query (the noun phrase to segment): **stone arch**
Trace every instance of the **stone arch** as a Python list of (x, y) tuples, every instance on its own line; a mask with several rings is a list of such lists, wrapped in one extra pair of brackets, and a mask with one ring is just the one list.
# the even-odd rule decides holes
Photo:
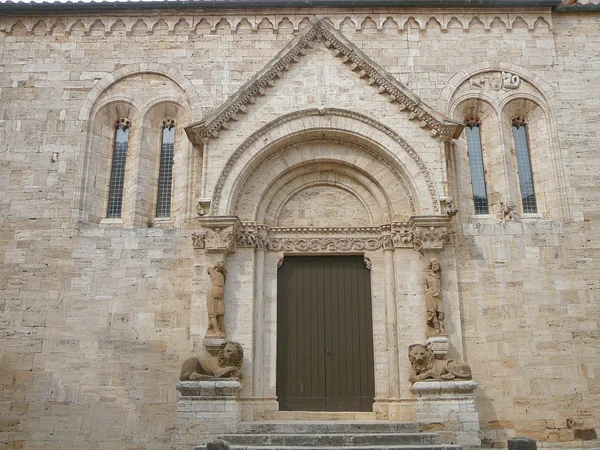
[[(321, 138), (362, 149), (354, 156), (368, 159), (362, 167), (371, 178), (377, 180), (380, 175), (385, 174), (396, 189), (398, 194), (406, 198), (409, 205), (410, 214), (434, 214), (439, 212), (439, 206), (437, 190), (426, 166), (415, 150), (391, 129), (361, 114), (344, 110), (330, 108), (321, 110), (316, 109), (300, 111), (283, 116), (264, 126), (248, 138), (234, 153), (229, 159), (215, 184), (213, 195), (213, 213), (222, 215), (233, 214), (239, 206), (242, 190), (246, 190), (245, 185), (268, 158), (273, 159), (281, 150), (308, 140)], [(335, 155), (335, 161), (349, 163), (338, 151)], [(289, 163), (283, 170), (288, 171), (293, 164)], [(400, 211), (393, 211), (392, 215), (401, 215)], [(254, 198), (252, 202), (259, 203), (260, 198)], [(321, 159), (331, 162), (325, 156)], [(352, 165), (357, 166), (356, 159)]]
[(170, 79), (178, 85), (185, 93), (192, 110), (191, 122), (200, 121), (202, 117), (201, 102), (200, 96), (190, 80), (173, 67), (157, 63), (151, 64), (132, 64), (118, 69), (102, 78), (92, 89), (86, 97), (80, 110), (79, 117), (80, 120), (89, 120), (93, 109), (95, 105), (104, 92), (117, 82), (127, 77), (134, 75), (148, 73), (152, 73), (164, 76)]
[[(478, 117), (481, 124), (479, 128), (480, 138), (488, 205), (490, 213), (497, 213), (500, 209), (500, 201), (504, 200), (503, 195), (507, 182), (506, 177), (506, 164), (504, 152), (498, 151), (502, 146), (502, 135), (501, 131), (498, 104), (494, 98), (483, 94), (473, 96), (468, 94), (459, 97), (452, 102), (451, 113), (450, 117), (459, 122), (464, 122), (467, 117)], [(470, 162), (470, 156), (468, 148), (467, 133), (463, 132), (456, 141), (452, 157), (455, 162), (454, 166), (456, 173), (449, 174), (449, 180), (453, 186), (454, 196), (458, 201), (459, 214), (465, 218), (475, 214), (471, 181)]]
[[(171, 77), (158, 73), (151, 66), (150, 70), (125, 71), (113, 78), (113, 82), (104, 82), (106, 88), (94, 97), (90, 97), (91, 109), (86, 125), (86, 139), (84, 156), (78, 169), (78, 178), (77, 221), (86, 224), (104, 223), (104, 211), (101, 205), (105, 203), (113, 148), (114, 119), (123, 114), (120, 110), (125, 110), (131, 122), (125, 173), (123, 209), (121, 219), (126, 226), (147, 224), (154, 217), (155, 195), (154, 189), (146, 186), (154, 186), (158, 177), (158, 172), (162, 133), (160, 127), (163, 119), (170, 118), (175, 119), (177, 129), (176, 144), (181, 149), (190, 145), (183, 131), (187, 123), (191, 121), (193, 112), (188, 93)], [(190, 167), (195, 164), (191, 151), (180, 151), (176, 156), (173, 177), (177, 177), (173, 187), (178, 203), (173, 203), (170, 223), (179, 223), (192, 208), (188, 193), (192, 188), (187, 184), (192, 183), (186, 174), (195, 171)], [(158, 89), (147, 89), (151, 85)]]
[[(378, 226), (396, 220), (407, 220), (413, 212), (409, 199), (390, 171), (379, 166), (379, 179), (374, 178), (371, 170), (363, 170), (362, 164), (374, 166), (373, 159), (368, 157), (369, 150), (338, 140), (327, 141), (315, 135), (315, 139), (304, 140), (276, 149), (263, 159), (242, 184), (239, 195), (236, 200), (234, 212), (243, 221), (254, 221), (270, 226), (293, 226), (282, 219), (282, 212), (296, 197), (328, 198), (327, 207), (322, 210), (304, 208), (303, 217), (296, 217), (294, 221), (298, 226), (357, 226), (361, 225)], [(332, 222), (331, 208), (342, 208), (346, 211), (359, 212), (359, 217), (335, 217), (343, 221)]]
[(446, 103), (446, 110), (449, 114), (450, 104), (457, 89), (466, 81), (473, 76), (490, 71), (506, 71), (518, 75), (521, 79), (526, 81), (537, 89), (547, 103), (549, 108), (559, 107), (559, 98), (551, 87), (543, 79), (527, 69), (517, 65), (505, 62), (495, 63), (489, 61), (485, 61), (467, 67), (454, 75), (446, 84), (440, 94), (439, 98)]
[[(494, 108), (498, 123), (496, 136), (493, 137), (495, 152), (493, 156), (494, 166), (498, 168), (501, 160), (504, 174), (496, 179), (498, 186), (504, 177), (504, 186), (499, 192), (497, 202), (518, 199), (518, 181), (515, 176), (517, 172), (510, 149), (514, 147), (511, 122), (514, 106), (518, 104), (528, 105), (519, 112), (525, 115), (529, 110), (536, 119), (535, 133), (530, 136), (534, 145), (537, 141), (539, 147), (544, 147), (545, 151), (535, 155), (538, 159), (538, 176), (544, 189), (540, 196), (541, 204), (540, 216), (555, 220), (568, 220), (570, 216), (569, 208), (565, 199), (568, 198), (569, 183), (562, 160), (557, 126), (553, 111), (560, 106), (559, 99), (551, 87), (542, 79), (528, 70), (514, 64), (482, 62), (460, 71), (450, 79), (440, 94), (440, 100), (446, 103), (446, 113), (453, 118), (459, 108), (467, 101), (485, 102)], [(492, 90), (470, 85), (470, 80), (477, 80), (483, 77), (490, 79), (492, 74), (499, 77), (502, 71), (517, 75), (522, 80), (517, 89), (502, 89), (498, 86)]]

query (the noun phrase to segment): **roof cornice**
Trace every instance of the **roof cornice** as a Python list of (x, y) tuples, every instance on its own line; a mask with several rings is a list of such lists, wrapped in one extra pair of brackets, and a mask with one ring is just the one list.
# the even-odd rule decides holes
[(445, 141), (460, 136), (463, 126), (432, 109), (401, 83), (368, 57), (346, 38), (323, 19), (312, 21), (311, 26), (305, 28), (261, 70), (224, 103), (200, 122), (185, 128), (190, 141), (200, 144), (205, 138), (218, 138), (220, 130), (229, 128), (228, 122), (240, 120), (238, 114), (247, 112), (248, 106), (254, 104), (258, 96), (265, 95), (268, 88), (273, 86), (282, 73), (288, 70), (291, 64), (300, 62), (300, 58), (305, 55), (314, 45), (317, 38), (322, 38), (325, 45), (353, 71), (371, 85), (378, 87), (379, 93), (388, 96), (389, 101), (398, 105), (399, 110), (406, 111), (409, 120), (416, 120), (421, 128), (428, 129), (432, 135)]
[(8, 1), (0, 4), (0, 11), (74, 11), (108, 10), (127, 9), (186, 9), (190, 8), (211, 9), (256, 8), (283, 8), (288, 7), (297, 8), (332, 7), (354, 8), (367, 7), (482, 7), (490, 7), (506, 9), (515, 8), (525, 8), (556, 7), (561, 4), (563, 0), (175, 0), (153, 1), (118, 1), (110, 1), (74, 2), (70, 1), (38, 2)]

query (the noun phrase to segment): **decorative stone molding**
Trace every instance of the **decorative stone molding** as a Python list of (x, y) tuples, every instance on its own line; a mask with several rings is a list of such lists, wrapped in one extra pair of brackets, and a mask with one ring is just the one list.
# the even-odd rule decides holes
[[(237, 232), (237, 246), (241, 248), (251, 248), (271, 251), (300, 252), (348, 252), (353, 251), (392, 250), (398, 248), (413, 248), (419, 251), (425, 248), (441, 249), (446, 245), (452, 245), (452, 241), (447, 237), (451, 233), (448, 229), (449, 216), (415, 216), (408, 222), (396, 222), (378, 227), (353, 227), (327, 228), (307, 227), (289, 228), (269, 227), (251, 222), (243, 222)], [(429, 234), (442, 236), (441, 243), (432, 238), (428, 238)], [(426, 236), (425, 240), (415, 240), (415, 236)]]
[(325, 20), (317, 19), (304, 29), (260, 71), (223, 104), (200, 122), (185, 128), (190, 141), (200, 144), (204, 138), (218, 138), (220, 130), (228, 128), (227, 122), (239, 120), (238, 114), (246, 113), (248, 106), (254, 103), (257, 96), (265, 95), (266, 89), (273, 86), (283, 72), (289, 70), (290, 64), (298, 62), (313, 47), (316, 41), (324, 40), (324, 45), (331, 50), (361, 78), (367, 79), (369, 85), (374, 85), (379, 88), (379, 93), (388, 95), (390, 102), (398, 103), (400, 111), (406, 111), (410, 120), (418, 119), (420, 127), (429, 129), (432, 135), (444, 141), (458, 137), (462, 130), (462, 126), (429, 107), (403, 85), (368, 57)]
[[(294, 120), (314, 116), (326, 116), (347, 117), (358, 121), (386, 134), (405, 150), (417, 165), (420, 173), (426, 182), (433, 210), (439, 212), (440, 206), (434, 181), (425, 164), (416, 151), (402, 137), (386, 126), (366, 116), (356, 112), (335, 108), (324, 108), (320, 109), (311, 109), (293, 112), (282, 116), (264, 126), (255, 132), (240, 145), (228, 160), (219, 177), (214, 189), (212, 207), (212, 211), (218, 211), (223, 191), (223, 187), (235, 164), (247, 150), (264, 135), (274, 129)], [(406, 194), (411, 206), (411, 213), (415, 215), (416, 209), (413, 197), (400, 173), (386, 160), (379, 155), (374, 155), (379, 159), (394, 173)]]
[(443, 249), (445, 245), (449, 245), (452, 241), (452, 234), (448, 228), (453, 217), (447, 216), (414, 216), (410, 218), (409, 225), (413, 234), (413, 242), (415, 249), (421, 252), (428, 250), (439, 250)]
[[(205, 248), (208, 252), (215, 253), (222, 253), (226, 256), (227, 254), (235, 252), (237, 231), (239, 226), (239, 220), (233, 216), (206, 216), (197, 218), (202, 227), (202, 231), (192, 235), (194, 248)], [(204, 241), (204, 247), (200, 246), (202, 241)]]
[[(284, 34), (296, 32), (314, 16), (300, 13), (274, 16), (257, 15), (254, 8), (251, 14), (227, 16), (204, 10), (201, 14), (180, 16), (171, 9), (163, 11), (155, 10), (152, 16), (146, 16), (142, 22), (136, 15), (113, 17), (103, 15), (87, 14), (77, 15), (71, 5), (68, 16), (47, 16), (40, 20), (39, 17), (7, 17), (4, 23), (0, 22), (0, 30), (10, 35), (21, 29), (27, 34), (56, 36), (73, 34), (79, 28), (84, 35), (108, 36), (122, 33), (133, 34), (137, 32), (136, 27), (143, 23), (146, 35), (162, 34), (161, 26), (166, 26), (166, 32), (170, 35), (178, 34), (191, 35), (212, 34), (227, 28), (231, 34), (242, 32), (245, 25), (253, 33), (268, 31)], [(322, 17), (338, 29), (349, 27), (355, 31), (364, 30), (374, 22), (378, 33), (382, 33), (385, 27), (396, 32), (405, 29), (409, 21), (414, 20), (419, 30), (440, 29), (444, 32), (448, 31), (451, 22), (458, 24), (460, 32), (467, 32), (476, 24), (483, 23), (485, 31), (496, 27), (502, 30), (512, 29), (514, 23), (518, 21), (526, 22), (528, 30), (543, 29), (552, 30), (553, 26), (550, 13), (542, 10), (514, 14), (490, 9), (489, 13), (479, 11), (471, 13), (448, 14), (441, 9), (437, 12), (418, 13), (418, 11), (407, 13), (347, 13)], [(5, 7), (10, 7), (10, 0)], [(582, 0), (590, 2), (596, 0)]]

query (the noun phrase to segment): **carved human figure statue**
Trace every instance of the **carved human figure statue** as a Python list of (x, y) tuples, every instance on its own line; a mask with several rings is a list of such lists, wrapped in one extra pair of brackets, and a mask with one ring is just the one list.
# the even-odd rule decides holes
[(211, 286), (207, 296), (207, 306), (209, 319), (209, 323), (207, 332), (207, 336), (214, 337), (225, 337), (225, 332), (224, 319), (225, 309), (224, 290), (227, 274), (224, 261), (218, 261), (215, 266), (208, 268), (208, 273), (211, 279)]
[(425, 272), (425, 295), (427, 314), (426, 320), (427, 326), (427, 336), (434, 336), (447, 335), (444, 322), (445, 314), (442, 297), (441, 280), (441, 267), (438, 258), (431, 258)]
[(180, 381), (195, 381), (208, 380), (216, 378), (241, 378), (241, 368), (243, 361), (243, 348), (238, 342), (227, 341), (222, 344), (217, 356), (192, 357), (186, 360), (182, 365), (180, 377)]

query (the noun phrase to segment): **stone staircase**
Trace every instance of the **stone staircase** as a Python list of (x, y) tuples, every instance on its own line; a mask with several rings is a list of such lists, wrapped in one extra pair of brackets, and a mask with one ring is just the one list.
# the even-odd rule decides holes
[[(288, 420), (287, 421), (249, 422), (240, 422), (236, 434), (221, 435), (217, 438), (229, 443), (230, 450), (327, 450), (335, 449), (348, 450), (462, 450), (460, 446), (440, 444), (439, 436), (434, 433), (419, 433), (418, 423), (413, 423), (378, 421), (341, 421), (337, 420), (327, 421)], [(198, 446), (195, 450), (205, 450), (206, 446)]]

